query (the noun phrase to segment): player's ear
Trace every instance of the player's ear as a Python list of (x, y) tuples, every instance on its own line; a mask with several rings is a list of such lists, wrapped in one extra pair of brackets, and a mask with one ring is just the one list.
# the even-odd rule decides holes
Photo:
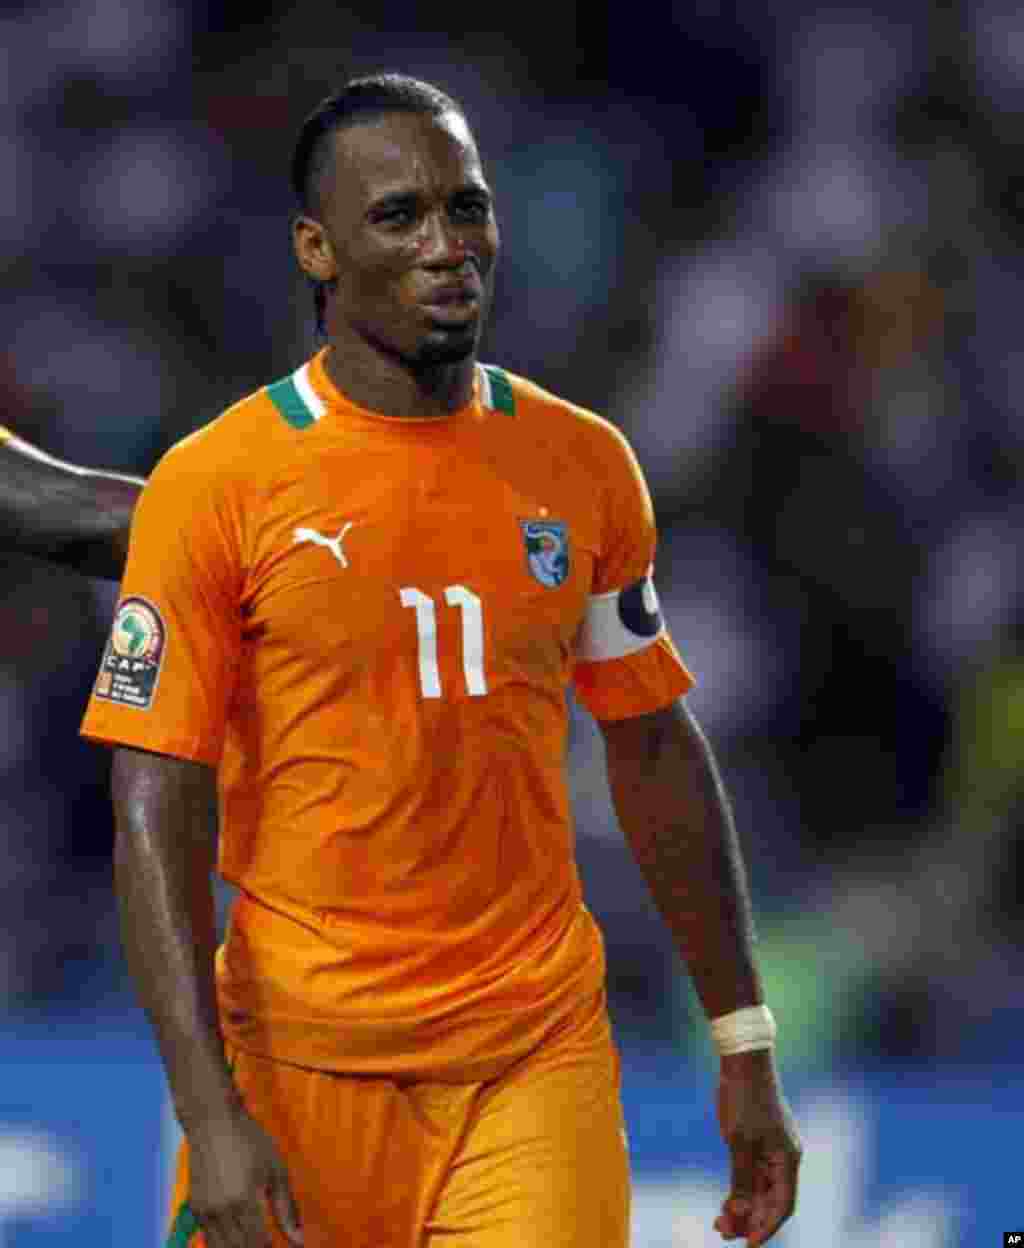
[(331, 244), (323, 225), (312, 217), (300, 215), (293, 220), (292, 227), (293, 246), (299, 265), (308, 276), (320, 282), (331, 282), (337, 275), (337, 267)]

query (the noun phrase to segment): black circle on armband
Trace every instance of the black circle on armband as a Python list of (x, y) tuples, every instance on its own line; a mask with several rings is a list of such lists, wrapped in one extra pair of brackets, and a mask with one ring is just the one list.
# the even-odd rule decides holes
[(662, 629), (662, 620), (654, 587), (649, 578), (645, 577), (622, 590), (618, 598), (618, 614), (623, 627), (634, 635), (647, 638), (656, 636)]

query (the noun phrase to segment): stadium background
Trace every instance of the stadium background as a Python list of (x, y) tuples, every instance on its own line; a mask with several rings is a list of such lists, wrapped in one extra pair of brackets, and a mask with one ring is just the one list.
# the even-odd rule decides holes
[[(496, 191), (505, 240), (495, 310), (483, 354), (613, 418), (630, 435), (649, 474), (662, 531), (658, 584), (675, 637), (702, 681), (692, 700), (721, 756), (750, 862), (770, 995), (781, 1025), (781, 1057), (808, 1145), (801, 1206), (784, 1246), (990, 1245), (1024, 1221), (1019, 1172), (1022, 925), (1018, 878), (1024, 743), (1024, 586), (1020, 556), (1024, 362), (1019, 325), (1024, 15), (1011, 0), (830, 6), (654, 0), (638, 5), (484, 6), (453, 0), (433, 14), (410, 2), (334, 6), (168, 0), (8, 0), (0, 12), (0, 418), (51, 451), (89, 463), (145, 472), (172, 441), (301, 360), (310, 348), (311, 302), (289, 255), (287, 161), (300, 118), (345, 75), (396, 67), (439, 82), (465, 103)], [(111, 892), (107, 756), (75, 739), (115, 589), (7, 556), (0, 569), (0, 1245), (140, 1248), (157, 1243), (171, 1130), (153, 1044), (124, 977)], [(635, 1248), (720, 1243), (709, 1227), (727, 1174), (711, 1114), (711, 1060), (692, 998), (612, 821), (594, 731), (576, 716), (571, 761), (587, 895), (605, 927), (637, 1182)]]

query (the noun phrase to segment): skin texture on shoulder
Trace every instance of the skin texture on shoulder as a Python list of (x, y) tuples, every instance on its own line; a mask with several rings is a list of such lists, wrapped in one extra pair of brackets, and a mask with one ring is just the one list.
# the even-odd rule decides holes
[(46, 559), (90, 576), (119, 580), (124, 568), (131, 517), (144, 480), (129, 475), (91, 470), (56, 458), (7, 430), (0, 440), (0, 549)]

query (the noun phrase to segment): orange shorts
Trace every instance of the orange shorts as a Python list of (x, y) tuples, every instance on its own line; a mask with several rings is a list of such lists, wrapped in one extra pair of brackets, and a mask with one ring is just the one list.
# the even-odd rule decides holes
[[(582, 1005), (542, 1046), (493, 1081), (468, 1084), (417, 1082), (309, 1070), (241, 1052), (235, 1054), (234, 1077), (250, 1112), (277, 1141), (287, 1166), (303, 1224), (305, 1248), (627, 1248), (630, 1176), (619, 1090), (619, 1066), (602, 993)], [(204, 1248), (204, 1238), (188, 1208), (188, 1146), (181, 1147), (168, 1248)], [(276, 1226), (272, 1230), (274, 1248), (288, 1248)]]

